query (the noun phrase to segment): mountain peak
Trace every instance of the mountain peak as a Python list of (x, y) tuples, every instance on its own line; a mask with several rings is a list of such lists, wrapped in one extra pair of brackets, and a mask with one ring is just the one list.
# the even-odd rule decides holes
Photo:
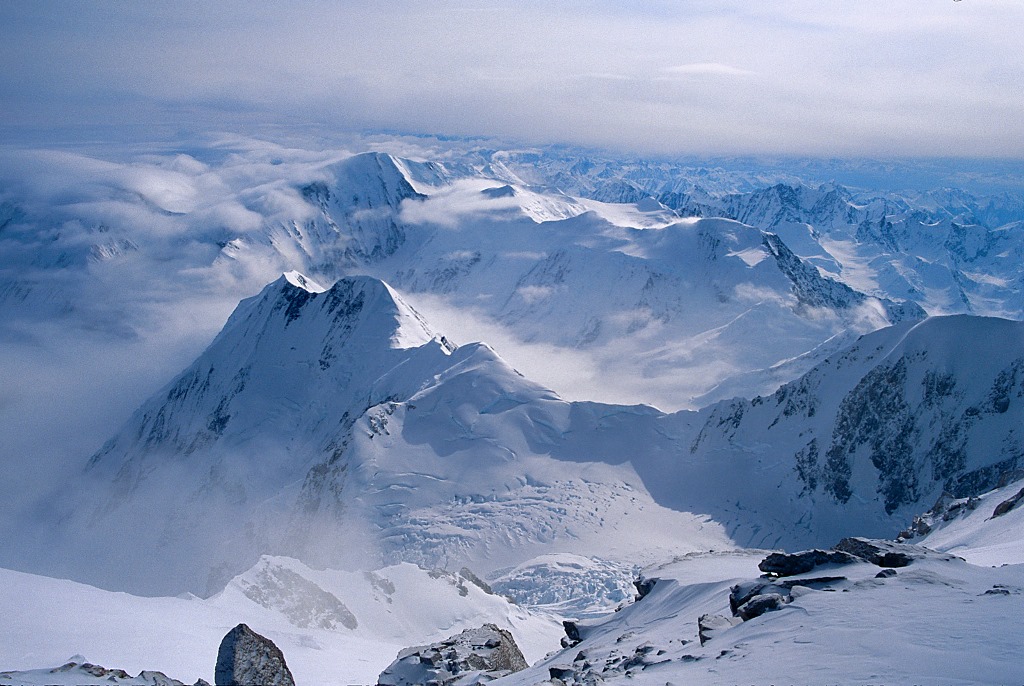
[(328, 290), (312, 279), (295, 270), (283, 273), (278, 282), (283, 282), (304, 290), (310, 293), (320, 293)]

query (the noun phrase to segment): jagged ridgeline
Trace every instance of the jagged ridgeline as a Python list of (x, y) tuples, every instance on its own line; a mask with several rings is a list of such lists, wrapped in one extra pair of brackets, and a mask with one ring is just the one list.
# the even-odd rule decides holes
[[(147, 592), (214, 592), (265, 554), (288, 554), (318, 565), (359, 566), (405, 561), (451, 569), (466, 565), (484, 574), (551, 552), (571, 552), (637, 563), (675, 552), (731, 545), (804, 547), (850, 534), (892, 536), (945, 489), (960, 495), (988, 488), (1020, 465), (1024, 335), (1020, 322), (964, 316), (906, 322), (868, 335), (771, 396), (723, 402), (700, 412), (663, 413), (650, 407), (568, 402), (519, 374), (483, 343), (456, 347), (438, 334), (386, 283), (370, 277), (346, 277), (327, 290), (298, 274), (288, 274), (240, 304), (218, 337), (193, 364), (137, 411), (124, 428), (90, 459), (80, 481), (52, 501), (63, 541), (38, 551), (37, 568), (109, 586)], [(133, 559), (86, 554), (115, 545)]]

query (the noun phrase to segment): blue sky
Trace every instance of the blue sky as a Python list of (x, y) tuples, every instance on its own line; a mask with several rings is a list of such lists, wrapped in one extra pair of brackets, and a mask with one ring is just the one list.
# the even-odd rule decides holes
[(354, 2), (36, 2), (0, 1), (0, 112), (6, 138), (89, 135), (102, 125), (104, 135), (171, 135), (180, 131), (239, 130), (254, 133), (271, 126), (305, 130), (377, 129), (505, 137), (526, 142), (562, 142), (666, 153), (777, 153), (818, 155), (1024, 157), (1024, 53), (1019, 46), (1024, 6), (1019, 0), (781, 0), (777, 2)]

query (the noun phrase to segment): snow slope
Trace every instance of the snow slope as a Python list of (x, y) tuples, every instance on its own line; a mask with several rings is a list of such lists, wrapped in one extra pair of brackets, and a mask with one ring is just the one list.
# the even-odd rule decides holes
[[(312, 569), (294, 559), (265, 557), (249, 570), (232, 580), (223, 591), (206, 600), (192, 596), (151, 598), (111, 592), (72, 582), (0, 569), (0, 610), (7, 619), (0, 628), (0, 671), (27, 670), (63, 665), (71, 655), (84, 654), (93, 664), (123, 669), (133, 676), (143, 670), (155, 670), (189, 684), (201, 677), (212, 683), (217, 650), (223, 635), (241, 621), (250, 625), (281, 647), (298, 684), (369, 684), (406, 646), (439, 640), (461, 630), (493, 622), (511, 631), (531, 663), (556, 647), (562, 626), (551, 617), (531, 613), (489, 593), (456, 573), (422, 570), (406, 563), (369, 572), (342, 572)], [(77, 683), (75, 675), (46, 674), (44, 684)]]
[[(878, 578), (879, 567), (866, 563), (820, 568), (785, 580), (796, 582), (792, 603), (717, 632), (703, 646), (698, 637), (698, 618), (709, 613), (731, 618), (729, 596), (732, 585), (757, 578), (758, 554), (689, 556), (645, 571), (646, 576), (658, 579), (647, 596), (618, 612), (579, 626), (581, 642), (521, 672), (496, 682), (506, 686), (548, 684), (551, 674), (560, 674), (564, 684), (628, 683), (636, 684), (697, 683), (705, 684), (832, 683), (1002, 684), (1019, 682), (1024, 676), (1016, 646), (1024, 626), (1017, 608), (1024, 590), (1024, 567), (1018, 565), (990, 569), (960, 561), (918, 560), (887, 578)], [(823, 576), (842, 578), (828, 582), (799, 581)]]
[[(804, 547), (824, 544), (857, 530), (865, 536), (890, 537), (896, 534), (895, 522), (906, 522), (933, 503), (944, 490), (960, 497), (985, 492), (997, 484), (1001, 476), (1020, 467), (1024, 452), (1019, 435), (1024, 387), (1024, 329), (1019, 322), (960, 315), (898, 325), (866, 335), (850, 348), (834, 355), (794, 382), (788, 383), (771, 396), (722, 402), (701, 412), (699, 426), (689, 447), (688, 468), (675, 471), (677, 479), (666, 478), (664, 468), (646, 479), (659, 503), (693, 503), (705, 493), (693, 483), (729, 483), (729, 495), (712, 518), (724, 524), (737, 543), (762, 547)], [(715, 474), (723, 462), (731, 472)], [(635, 462), (642, 477), (647, 473)]]
[[(956, 500), (948, 497), (934, 518), (930, 518), (932, 530), (924, 536), (911, 538), (912, 542), (958, 555), (975, 564), (983, 565), (1024, 564), (1024, 509), (1018, 505), (1024, 498), (1015, 497), (1024, 489), (1024, 482), (1016, 481), (976, 497)], [(996, 514), (1001, 504), (1013, 503), (1011, 509), (1004, 513)]]

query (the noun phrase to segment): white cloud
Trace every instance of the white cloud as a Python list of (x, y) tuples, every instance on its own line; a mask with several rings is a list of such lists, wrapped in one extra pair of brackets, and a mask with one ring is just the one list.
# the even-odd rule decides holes
[(699, 62), (667, 67), (663, 71), (671, 75), (692, 76), (750, 76), (755, 74), (755, 72), (726, 64), (714, 62)]
[(1024, 156), (1024, 57), (1016, 33), (1024, 21), (1024, 4), (1011, 0), (824, 3), (818, 1), (661, 3), (506, 3), (489, 0), (471, 8), (457, 1), (391, 5), (363, 2), (244, 3), (236, 0), (188, 5), (80, 3), (73, 14), (41, 0), (30, 4), (0, 3), (1, 118), (13, 132), (54, 125), (81, 127), (114, 125), (142, 136), (180, 128), (249, 131), (311, 129), (330, 134), (346, 127), (499, 136), (533, 142), (570, 142), (658, 152), (773, 152), (818, 154)]

